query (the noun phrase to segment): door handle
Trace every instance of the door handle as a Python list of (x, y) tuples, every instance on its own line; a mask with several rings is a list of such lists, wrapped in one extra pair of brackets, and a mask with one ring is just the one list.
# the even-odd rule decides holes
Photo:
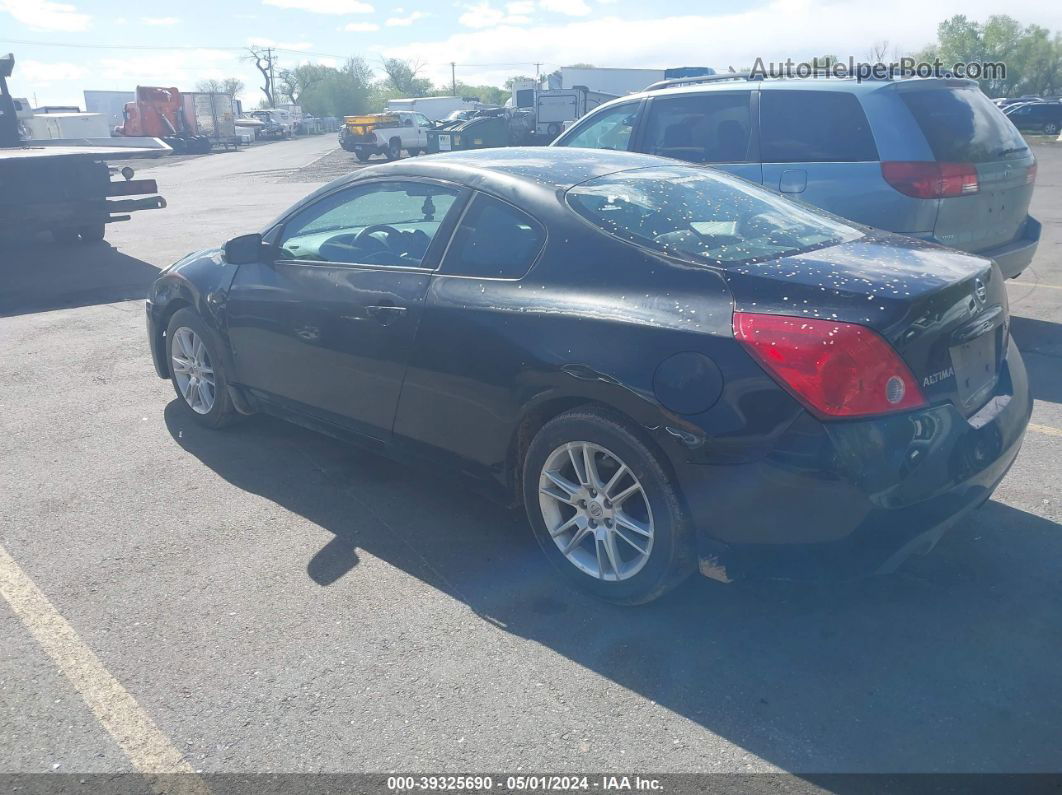
[(366, 307), (367, 313), (370, 317), (374, 318), (380, 325), (390, 325), (394, 320), (402, 315), (406, 312), (406, 308), (390, 304), (384, 305), (371, 305)]

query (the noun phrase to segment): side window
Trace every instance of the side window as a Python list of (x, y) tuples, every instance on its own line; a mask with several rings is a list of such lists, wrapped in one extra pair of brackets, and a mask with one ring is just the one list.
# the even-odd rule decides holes
[(764, 163), (835, 162), (876, 161), (878, 154), (868, 122), (857, 97), (846, 92), (763, 90), (760, 94), (760, 136), (761, 158)]
[(525, 274), (537, 256), (545, 239), (544, 229), (537, 221), (509, 204), (484, 194), (477, 194), (461, 222), (448, 249), (441, 271), (445, 274), (517, 279)]
[(459, 195), (456, 189), (433, 184), (412, 182), (382, 182), (348, 188), (329, 195), (299, 212), (286, 223), (279, 241), (282, 258), (309, 261), (376, 265), (419, 266), (444, 219)]
[(637, 120), (639, 103), (628, 103), (601, 112), (576, 129), (572, 135), (557, 143), (558, 146), (620, 150), (628, 150), (632, 132)]
[(415, 113), (414, 116), (417, 126), (424, 127), (428, 127), (432, 126), (432, 122), (422, 113)]
[(750, 103), (751, 91), (722, 91), (654, 99), (649, 111), (645, 148), (647, 153), (698, 163), (723, 162), (739, 162), (747, 160), (751, 129)]

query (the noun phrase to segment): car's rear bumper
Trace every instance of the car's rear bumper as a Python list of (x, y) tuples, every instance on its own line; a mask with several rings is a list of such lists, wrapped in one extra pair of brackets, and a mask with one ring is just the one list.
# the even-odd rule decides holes
[(1018, 452), (1032, 409), (1024, 364), (1012, 341), (995, 396), (978, 413), (967, 419), (951, 403), (876, 420), (822, 423), (806, 414), (783, 434), (771, 452), (756, 462), (739, 465), (686, 465), (679, 470), (683, 490), (698, 528), (701, 572), (724, 581), (745, 576), (794, 578), (849, 577), (890, 570), (912, 553), (928, 550), (959, 517), (985, 502), (1011, 466)]
[(1005, 277), (1013, 278), (1021, 274), (1031, 262), (1036, 252), (1041, 237), (1041, 223), (1029, 215), (1020, 236), (1012, 242), (997, 248), (976, 253), (979, 255), (996, 261)]

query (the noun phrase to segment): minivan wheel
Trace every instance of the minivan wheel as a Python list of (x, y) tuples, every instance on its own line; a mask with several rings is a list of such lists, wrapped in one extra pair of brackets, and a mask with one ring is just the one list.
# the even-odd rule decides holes
[(220, 357), (218, 344), (213, 333), (200, 316), (190, 309), (184, 307), (173, 314), (166, 331), (166, 350), (172, 384), (180, 402), (194, 420), (207, 427), (220, 428), (234, 421), (238, 415), (228, 393), (228, 382)]
[(1058, 134), (1060, 128), (1058, 123), (1053, 122), (1049, 122), (1044, 125), (1044, 133), (1048, 135), (1053, 135)]
[(534, 436), (525, 458), (523, 474), (523, 499), (534, 534), (544, 552), (560, 572), (579, 587), (612, 602), (629, 605), (645, 603), (657, 598), (685, 579), (694, 569), (695, 558), (689, 521), (680, 498), (661, 460), (622, 419), (604, 410), (585, 408), (567, 412), (550, 421)]

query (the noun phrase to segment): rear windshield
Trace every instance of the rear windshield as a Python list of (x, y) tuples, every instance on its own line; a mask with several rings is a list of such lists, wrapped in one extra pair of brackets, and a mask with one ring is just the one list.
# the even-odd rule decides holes
[(948, 162), (986, 162), (1024, 156), (1029, 150), (1022, 136), (1002, 113), (978, 88), (912, 91), (899, 93), (927, 139), (936, 160)]
[(665, 166), (631, 170), (602, 176), (573, 187), (566, 193), (571, 207), (591, 222), (616, 237), (672, 255), (724, 266), (783, 257), (852, 240), (863, 236), (859, 229), (734, 177), (713, 170)]

